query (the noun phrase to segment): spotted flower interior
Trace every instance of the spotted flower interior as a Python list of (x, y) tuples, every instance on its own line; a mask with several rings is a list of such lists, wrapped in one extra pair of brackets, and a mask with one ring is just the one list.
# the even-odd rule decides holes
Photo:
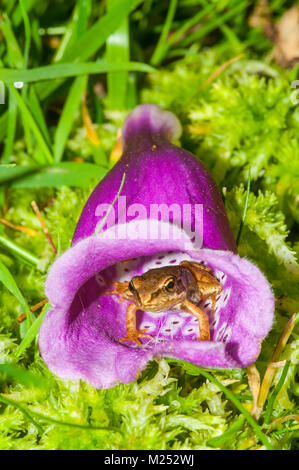
[[(153, 347), (159, 343), (171, 340), (187, 340), (191, 341), (200, 340), (200, 336), (198, 324), (198, 320), (190, 314), (181, 311), (179, 309), (164, 312), (149, 312), (138, 310), (136, 317), (136, 323), (137, 329), (146, 329), (153, 339), (145, 338), (141, 340), (145, 347)], [(119, 263), (112, 267), (96, 275), (95, 279), (99, 287), (100, 298), (99, 299), (98, 308), (101, 308), (101, 292), (107, 289), (108, 281), (112, 280), (120, 282), (130, 281), (132, 277), (140, 275), (151, 269), (174, 265), (179, 265), (183, 260), (194, 261), (189, 254), (180, 252), (168, 251), (155, 254), (154, 256), (137, 258)], [(210, 326), (211, 340), (227, 342), (230, 336), (230, 329), (225, 319), (224, 307), (228, 305), (231, 292), (231, 284), (226, 274), (216, 269), (213, 274), (221, 284), (223, 289), (220, 295), (217, 296), (213, 316), (212, 313), (212, 303), (211, 299), (207, 299), (198, 303), (198, 307), (208, 315)], [(116, 303), (117, 312), (116, 313), (117, 319), (125, 328), (126, 320), (126, 311), (129, 301), (122, 301), (120, 307), (120, 296), (114, 294), (112, 302)], [(133, 342), (127, 342), (127, 344), (134, 347)], [(120, 340), (116, 336), (114, 340)], [(229, 305), (225, 310), (229, 309)]]
[[(46, 281), (46, 293), (53, 308), (48, 312), (40, 329), (39, 338), (41, 352), (45, 361), (57, 375), (69, 378), (82, 378), (97, 387), (110, 387), (119, 381), (126, 383), (134, 380), (150, 359), (156, 356), (172, 357), (188, 361), (203, 367), (229, 368), (244, 367), (255, 361), (260, 351), (260, 344), (272, 325), (274, 301), (268, 282), (258, 268), (247, 260), (229, 251), (219, 251), (206, 249), (191, 251), (184, 249), (184, 240), (115, 240), (97, 236), (84, 239), (65, 252), (53, 265)], [(137, 311), (137, 328), (149, 327), (148, 332), (154, 339), (143, 338), (141, 347), (119, 339), (126, 337), (126, 317), (127, 301), (120, 302), (118, 295), (101, 295), (109, 286), (109, 281), (126, 281), (155, 267), (178, 264), (183, 260), (191, 260), (208, 265), (222, 285), (223, 290), (216, 300), (215, 314), (211, 316), (211, 301), (207, 300), (199, 305), (210, 316), (211, 341), (198, 341), (198, 320), (191, 315), (177, 311), (157, 313)]]

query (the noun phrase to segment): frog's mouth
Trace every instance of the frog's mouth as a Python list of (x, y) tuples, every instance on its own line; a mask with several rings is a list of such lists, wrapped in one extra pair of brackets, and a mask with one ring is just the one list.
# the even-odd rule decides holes
[[(142, 370), (150, 359), (156, 356), (172, 357), (191, 362), (201, 367), (214, 368), (230, 368), (245, 367), (254, 362), (260, 350), (260, 343), (272, 326), (274, 307), (274, 298), (267, 280), (256, 266), (232, 252), (207, 249), (186, 249), (186, 239), (182, 238), (151, 240), (139, 238), (121, 239), (109, 238), (107, 231), (103, 235), (91, 236), (78, 242), (57, 259), (52, 266), (46, 282), (46, 293), (52, 308), (46, 315), (39, 333), (39, 343), (42, 356), (49, 368), (57, 375), (72, 379), (80, 378), (99, 388), (111, 387), (118, 380), (124, 383), (134, 380), (138, 371)], [(119, 302), (118, 296), (100, 295), (107, 287), (107, 280), (126, 281), (155, 267), (178, 264), (184, 260), (193, 260), (210, 266), (223, 288), (216, 301), (214, 317), (211, 313), (211, 299), (200, 304), (201, 308), (210, 316), (211, 341), (197, 341), (198, 331), (198, 320), (191, 315), (177, 311), (161, 312), (137, 312), (137, 329), (145, 328), (154, 339), (144, 338), (142, 346), (118, 341), (126, 335), (126, 311), (129, 301)], [(142, 221), (132, 221), (136, 226), (136, 232), (142, 233)]]

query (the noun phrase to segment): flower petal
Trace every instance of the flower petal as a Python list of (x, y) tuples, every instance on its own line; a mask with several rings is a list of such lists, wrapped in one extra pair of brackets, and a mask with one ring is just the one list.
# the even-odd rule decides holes
[[(190, 153), (170, 143), (169, 139), (179, 137), (180, 127), (176, 117), (153, 104), (138, 106), (127, 118), (123, 127), (124, 153), (112, 170), (98, 185), (87, 202), (79, 220), (71, 247), (52, 266), (46, 282), (46, 294), (53, 308), (46, 316), (40, 330), (39, 339), (41, 354), (49, 368), (58, 375), (69, 378), (82, 378), (98, 388), (111, 387), (119, 381), (125, 383), (134, 380), (150, 359), (156, 356), (172, 357), (189, 361), (201, 367), (230, 368), (247, 366), (254, 362), (260, 350), (261, 341), (269, 331), (273, 322), (274, 299), (270, 286), (259, 269), (247, 260), (238, 256), (236, 245), (219, 191), (205, 166)], [(138, 329), (146, 329), (152, 338), (141, 338), (141, 346), (122, 340), (126, 335), (126, 312), (129, 301), (119, 302), (118, 296), (106, 294), (111, 281), (123, 282), (159, 266), (178, 265), (184, 260), (207, 264), (222, 285), (222, 292), (217, 297), (213, 314), (210, 300), (201, 301), (197, 306), (209, 316), (211, 341), (199, 341), (198, 319), (179, 310), (156, 313), (136, 311), (136, 324)], [(124, 173), (126, 177), (122, 191), (99, 234), (93, 235), (118, 192)]]
[[(46, 293), (53, 308), (46, 316), (41, 328), (39, 337), (41, 353), (49, 368), (58, 375), (70, 378), (82, 378), (97, 387), (110, 387), (118, 381), (126, 383), (135, 379), (139, 370), (144, 368), (148, 360), (158, 355), (186, 360), (203, 367), (231, 368), (247, 366), (254, 361), (260, 349), (260, 342), (271, 328), (273, 317), (273, 296), (269, 285), (262, 274), (252, 263), (229, 251), (199, 250), (189, 250), (190, 242), (189, 235), (175, 228), (173, 239), (134, 239), (131, 235), (146, 233), (146, 221), (131, 221), (134, 230), (128, 232), (126, 239), (120, 240), (113, 237), (113, 228), (103, 234), (87, 238), (77, 243), (56, 260), (51, 269), (46, 284)], [(198, 327), (192, 316), (181, 312), (167, 312), (156, 315), (138, 311), (137, 326), (148, 322), (154, 326), (153, 340), (143, 339), (143, 346), (139, 347), (119, 340), (126, 335), (126, 302), (119, 304), (115, 296), (101, 295), (101, 290), (106, 290), (108, 279), (123, 280), (124, 275), (130, 276), (143, 272), (158, 262), (179, 264), (182, 258), (205, 262), (221, 275), (224, 288), (213, 319), (207, 307), (211, 324), (216, 318), (217, 324), (211, 328), (211, 342), (197, 341)], [(175, 321), (181, 321), (178, 329), (169, 334), (163, 327), (168, 320), (171, 326)], [(122, 263), (128, 258), (136, 258), (129, 263)], [(166, 222), (159, 222), (160, 227), (165, 226)], [(189, 333), (188, 328), (194, 329)]]
[[(79, 220), (74, 236), (73, 243), (94, 233), (97, 225), (102, 219), (118, 192), (124, 172), (126, 176), (121, 195), (116, 202), (111, 215), (110, 224), (120, 224), (130, 221), (138, 215), (139, 219), (146, 218), (158, 218), (162, 220), (169, 220), (169, 209), (173, 209), (173, 222), (187, 230), (189, 226), (194, 235), (202, 238), (202, 247), (223, 250), (237, 251), (236, 245), (219, 191), (213, 179), (204, 165), (194, 155), (170, 143), (168, 138), (177, 134), (177, 120), (171, 113), (163, 111), (155, 105), (148, 104), (139, 106), (128, 116), (123, 127), (124, 137), (124, 152), (121, 158), (95, 189), (87, 202)], [(197, 226), (201, 219), (201, 214), (196, 213), (202, 209), (203, 215), (203, 227)], [(158, 213), (159, 206), (164, 214)]]

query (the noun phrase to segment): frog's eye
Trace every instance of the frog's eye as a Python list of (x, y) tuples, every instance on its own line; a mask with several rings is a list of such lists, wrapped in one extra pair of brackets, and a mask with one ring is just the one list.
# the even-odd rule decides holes
[(175, 279), (173, 278), (169, 278), (171, 279), (168, 279), (164, 285), (164, 287), (167, 291), (168, 292), (173, 292), (175, 287)]
[(128, 286), (131, 293), (134, 293), (135, 291), (133, 284), (133, 282), (131, 281)]

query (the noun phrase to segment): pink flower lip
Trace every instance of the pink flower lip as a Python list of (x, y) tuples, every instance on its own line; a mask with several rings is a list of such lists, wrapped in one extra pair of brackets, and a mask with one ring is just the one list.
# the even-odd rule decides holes
[[(201, 367), (212, 368), (234, 368), (245, 367), (254, 362), (260, 351), (260, 344), (272, 325), (274, 303), (271, 290), (265, 278), (256, 266), (232, 252), (206, 249), (195, 251), (185, 251), (184, 240), (114, 240), (97, 235), (78, 242), (54, 262), (46, 283), (46, 293), (53, 308), (47, 315), (40, 330), (39, 339), (42, 356), (51, 370), (59, 376), (75, 379), (81, 378), (99, 388), (111, 387), (119, 381), (125, 383), (136, 379), (138, 372), (144, 368), (149, 360), (157, 356), (171, 357), (191, 362)], [(223, 293), (218, 297), (214, 317), (210, 315), (211, 304), (208, 300), (201, 306), (210, 316), (211, 336), (211, 341), (197, 341), (198, 326), (193, 317), (181, 312), (167, 312), (156, 315), (139, 311), (137, 317), (137, 328), (147, 327), (154, 340), (142, 339), (143, 344), (140, 348), (134, 344), (119, 341), (126, 333), (126, 314), (127, 302), (118, 303), (117, 296), (101, 296), (100, 292), (107, 287), (106, 280), (111, 279), (123, 281), (154, 267), (160, 262), (167, 266), (172, 259), (177, 265), (183, 258), (205, 263), (213, 268), (223, 287)], [(145, 223), (133, 220), (133, 225)]]

